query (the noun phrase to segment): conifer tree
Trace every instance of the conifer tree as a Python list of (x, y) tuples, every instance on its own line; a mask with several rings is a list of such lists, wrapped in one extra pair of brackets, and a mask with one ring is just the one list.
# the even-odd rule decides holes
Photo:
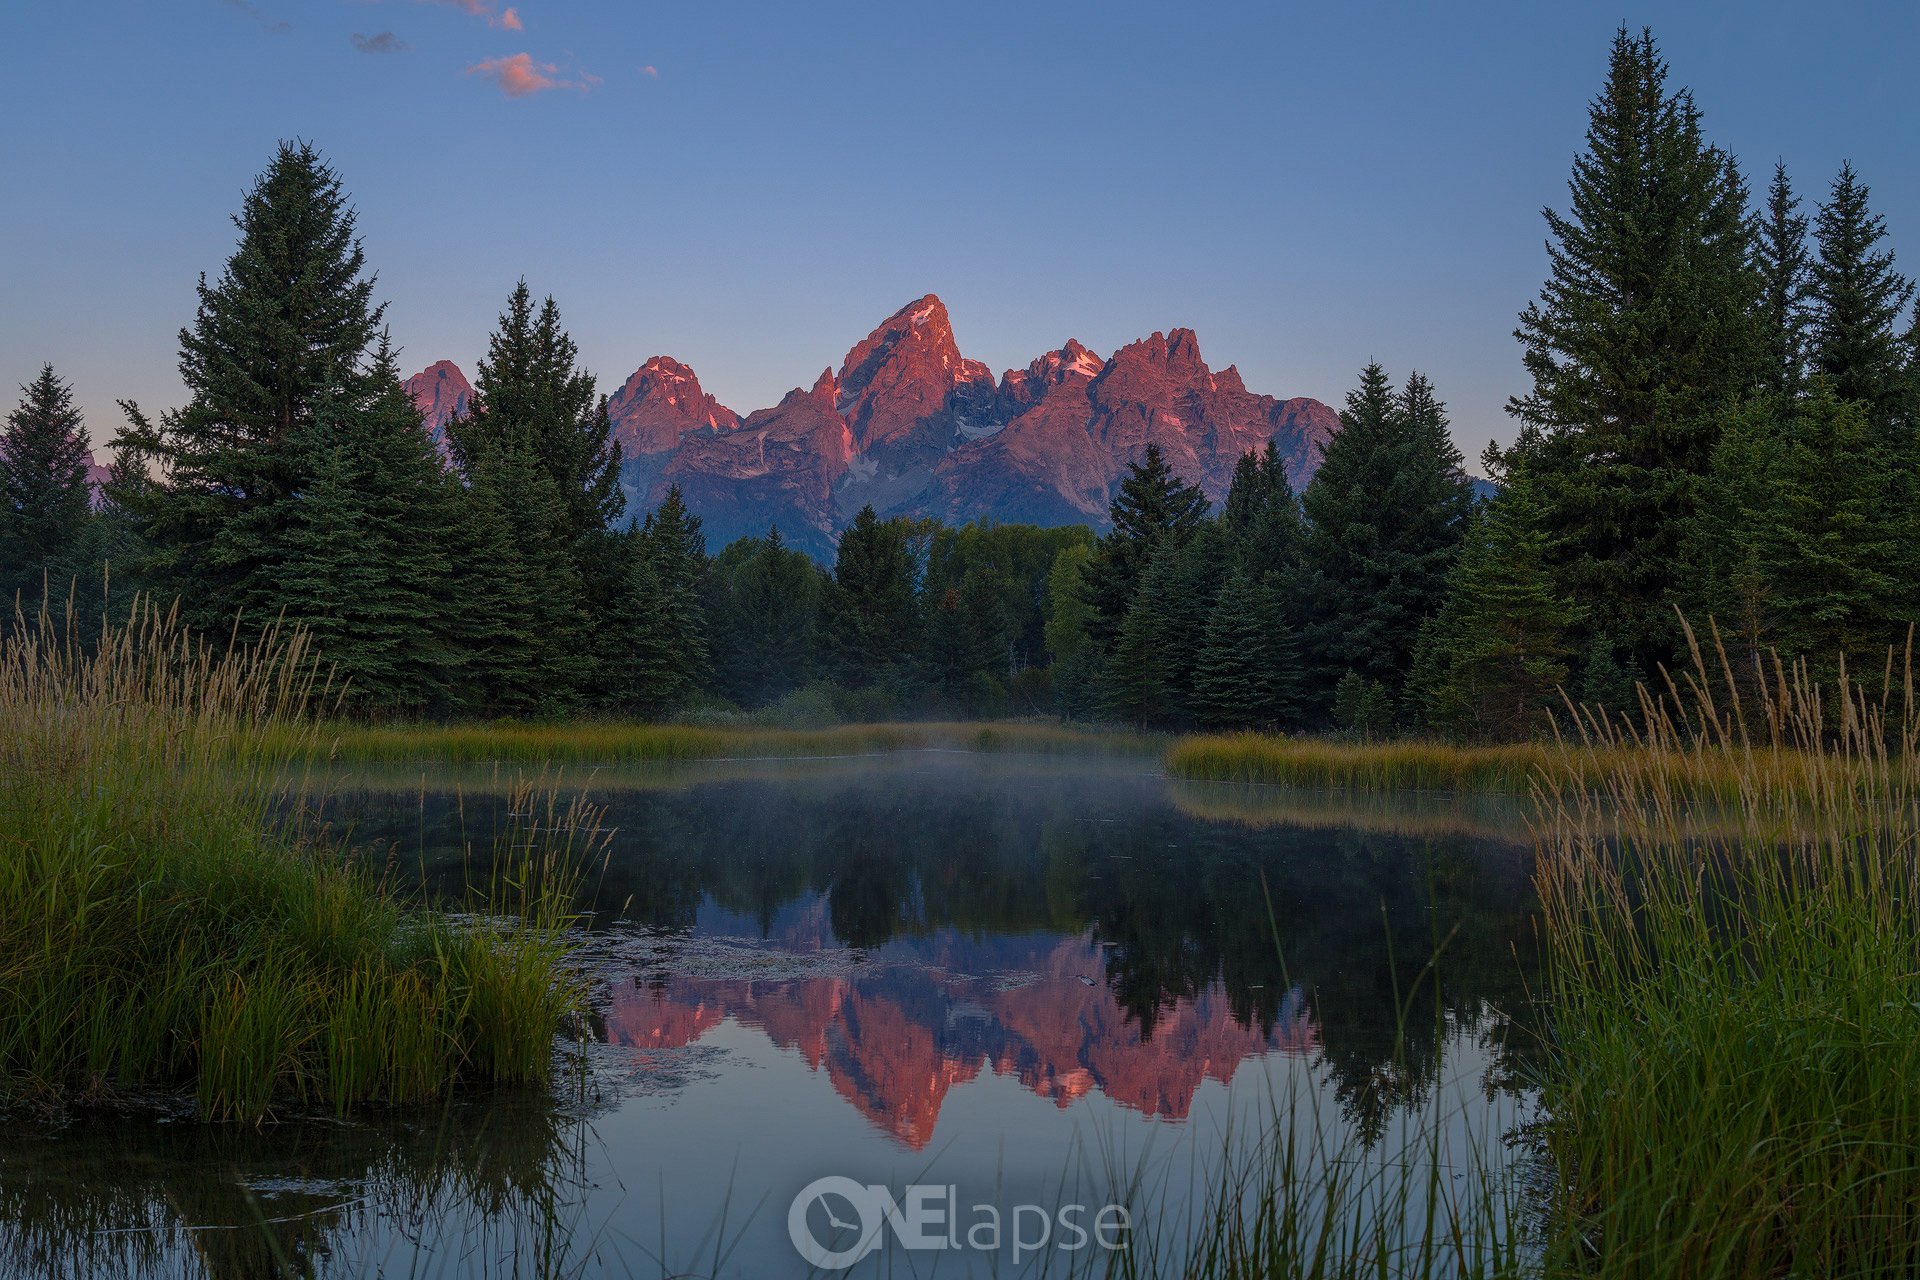
[(612, 434), (604, 400), (596, 398), (592, 375), (576, 367), (577, 347), (563, 326), (554, 299), (546, 298), (536, 313), (526, 281), (519, 281), (489, 340), (488, 356), (479, 362), (468, 415), (447, 424), (448, 445), (458, 468), (467, 472), (487, 450), (509, 446), (527, 449), (546, 472), (563, 507), (557, 534), (572, 543), (608, 528), (624, 511), (625, 499), (619, 484), (620, 448)]
[(759, 705), (799, 687), (814, 674), (819, 659), (823, 574), (808, 556), (785, 545), (776, 525), (764, 539), (741, 539), (724, 550), (715, 567), (714, 578), (725, 589), (715, 594), (722, 607), (715, 610), (722, 620), (716, 648), (721, 689), (729, 696), (748, 705)]
[(15, 594), (20, 592), (22, 609), (31, 614), (37, 606), (43, 583), (63, 593), (66, 579), (75, 576), (89, 524), (88, 435), (68, 384), (47, 363), (33, 382), (21, 388), (22, 398), (0, 432), (0, 589), (7, 597), (1, 614), (11, 615)]
[(1205, 518), (1210, 503), (1201, 490), (1175, 475), (1157, 444), (1149, 444), (1141, 462), (1129, 465), (1129, 473), (1110, 507), (1112, 529), (1098, 542), (1095, 554), (1082, 570), (1082, 597), (1090, 608), (1086, 631), (1101, 651), (1115, 640), (1149, 563), (1163, 546), (1183, 547)]
[(1804, 382), (1808, 342), (1808, 293), (1811, 279), (1806, 217), (1798, 213), (1799, 199), (1794, 195), (1784, 164), (1776, 163), (1756, 243), (1756, 264), (1761, 277), (1764, 330), (1767, 358), (1767, 385), (1780, 398), (1797, 395)]
[(863, 687), (898, 672), (915, 656), (919, 634), (913, 567), (903, 527), (896, 521), (880, 522), (870, 505), (863, 509), (839, 539), (833, 578), (826, 602), (830, 653), (840, 680), (851, 688)]
[(1887, 434), (1906, 416), (1907, 356), (1899, 329), (1902, 312), (1915, 291), (1912, 282), (1894, 270), (1894, 254), (1880, 246), (1887, 233), (1884, 219), (1869, 209), (1869, 190), (1849, 165), (1844, 163), (1814, 221), (1819, 253), (1812, 266), (1812, 371), (1825, 378), (1838, 398), (1860, 402), (1877, 432)]
[(317, 652), (346, 683), (350, 699), (366, 707), (416, 712), (440, 705), (464, 655), (449, 643), (448, 613), (462, 603), (448, 598), (445, 548), (452, 534), (452, 515), (438, 452), (400, 379), (396, 356), (383, 336), (356, 402), (319, 405), (304, 446), (314, 458), (311, 476), (292, 515), (279, 559), (283, 579), (278, 602), (286, 617), (312, 631)]
[(259, 619), (279, 611), (286, 537), (318, 460), (310, 448), (320, 406), (363, 402), (367, 357), (380, 329), (382, 309), (374, 305), (352, 210), (334, 171), (306, 144), (282, 144), (235, 217), (241, 240), (217, 282), (200, 281), (196, 322), (180, 333), (180, 372), (190, 397), (185, 407), (122, 433), (131, 448), (160, 467), (159, 482), (131, 491), (128, 502), (154, 552), (152, 567), (162, 587), (182, 593), (185, 612), (198, 625), (224, 631), (242, 609)]
[(649, 717), (661, 714), (693, 689), (682, 652), (677, 649), (669, 590), (655, 564), (655, 558), (637, 531), (608, 535), (607, 542), (619, 561), (621, 572), (596, 637), (603, 651), (596, 692), (602, 701), (622, 711)]
[(1323, 682), (1335, 671), (1352, 670), (1397, 692), (1404, 685), (1421, 622), (1439, 609), (1472, 498), (1459, 453), (1448, 435), (1444, 410), (1426, 379), (1416, 372), (1397, 395), (1376, 362), (1365, 369), (1342, 414), (1342, 428), (1325, 450), (1322, 465), (1300, 499), (1308, 521), (1302, 550), (1315, 602), (1317, 625), (1313, 641)]
[(1166, 723), (1180, 711), (1180, 691), (1171, 680), (1174, 619), (1183, 604), (1179, 597), (1181, 547), (1168, 544), (1156, 553), (1139, 580), (1138, 588), (1106, 656), (1101, 682), (1103, 710), (1110, 716), (1142, 727)]
[(709, 629), (705, 615), (706, 577), (710, 567), (700, 518), (689, 511), (677, 484), (671, 485), (657, 508), (647, 514), (639, 537), (662, 594), (663, 645), (668, 663), (681, 687), (689, 690), (703, 684), (710, 674)]
[(1300, 505), (1272, 439), (1258, 456), (1251, 451), (1238, 460), (1221, 517), (1222, 526), (1234, 545), (1236, 561), (1257, 575), (1271, 572), (1289, 576), (1297, 573), (1304, 531)]
[(1421, 675), (1409, 690), (1424, 723), (1463, 737), (1522, 738), (1539, 729), (1568, 679), (1574, 629), (1583, 619), (1584, 609), (1561, 594), (1551, 571), (1549, 539), (1533, 496), (1521, 485), (1510, 485), (1471, 526), (1453, 575), (1451, 593), (1422, 638)]
[(1211, 727), (1230, 729), (1273, 729), (1293, 721), (1299, 710), (1300, 653), (1296, 638), (1286, 619), (1284, 607), (1269, 575), (1258, 577), (1245, 566), (1235, 570), (1223, 586), (1208, 617), (1203, 644), (1194, 666), (1192, 701), (1201, 721)]
[(1703, 140), (1699, 113), (1689, 92), (1667, 88), (1668, 69), (1649, 32), (1633, 38), (1623, 27), (1614, 38), (1605, 87), (1591, 105), (1586, 151), (1575, 160), (1567, 213), (1548, 210), (1550, 274), (1539, 299), (1522, 313), (1517, 331), (1533, 389), (1508, 403), (1522, 430), (1504, 462), (1509, 475), (1525, 475), (1544, 528), (1554, 531), (1556, 591), (1595, 604), (1593, 624), (1604, 629), (1645, 669), (1670, 658), (1678, 639), (1668, 599), (1682, 571), (1677, 549), (1710, 463), (1721, 413), (1767, 379), (1760, 275), (1755, 269), (1745, 185), (1731, 156)]

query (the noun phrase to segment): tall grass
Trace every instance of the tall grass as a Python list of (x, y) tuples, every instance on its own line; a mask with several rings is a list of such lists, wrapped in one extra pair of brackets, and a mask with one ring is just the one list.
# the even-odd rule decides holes
[(372, 725), (335, 722), (276, 745), (307, 758), (342, 763), (444, 764), (451, 765), (504, 764), (534, 767), (568, 764), (674, 763), (692, 761), (837, 756), (928, 749), (1055, 754), (1119, 752), (1150, 754), (1161, 749), (1161, 739), (1122, 731), (1083, 730), (1035, 722), (912, 722), (797, 729), (738, 726), (725, 727), (588, 720), (559, 723), (431, 724)]
[[(1557, 1178), (1549, 1271), (1577, 1276), (1911, 1276), (1920, 1268), (1920, 797), (1912, 665), (1903, 684), (1815, 686), (1804, 667), (1776, 663), (1757, 681), (1735, 681), (1723, 654), (1712, 664), (1695, 649), (1693, 673), (1644, 701), (1635, 725), (1582, 713), (1542, 785), (1537, 874), (1552, 965), (1553, 1040), (1542, 1084), (1547, 1143)], [(1610, 771), (1598, 791), (1567, 785), (1594, 753), (1635, 755), (1638, 766)], [(1707, 806), (1718, 811), (1713, 824), (1694, 821)], [(1734, 766), (1732, 797), (1721, 779)]]
[(554, 1030), (579, 997), (558, 961), (567, 896), (547, 891), (514, 897), (509, 926), (490, 911), (471, 923), (410, 911), (340, 852), (305, 839), (275, 787), (291, 762), (311, 750), (314, 728), (306, 709), (324, 697), (304, 635), (270, 628), (256, 641), (215, 648), (190, 636), (173, 613), (140, 603), (129, 622), (84, 639), (69, 621), (20, 619), (0, 645), (0, 1104), (58, 1107), (155, 1091), (190, 1091), (206, 1117), (257, 1120), (282, 1103), (343, 1107), (369, 1100), (416, 1102), (466, 1079), (545, 1080)]

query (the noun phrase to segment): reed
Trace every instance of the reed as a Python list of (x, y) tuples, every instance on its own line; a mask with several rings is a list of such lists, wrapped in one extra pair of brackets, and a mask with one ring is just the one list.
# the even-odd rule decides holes
[[(346, 1107), (363, 1101), (416, 1102), (466, 1079), (546, 1080), (555, 1029), (579, 997), (561, 965), (559, 937), (570, 900), (552, 873), (523, 895), (495, 889), (495, 909), (466, 920), (409, 909), (342, 851), (307, 839), (278, 784), (313, 747), (309, 707), (326, 703), (305, 636), (269, 626), (258, 639), (217, 648), (192, 637), (173, 613), (140, 602), (128, 622), (83, 639), (69, 620), (20, 619), (0, 645), (0, 1103), (56, 1108), (155, 1091), (192, 1093), (205, 1117), (256, 1120), (282, 1104)], [(579, 812), (561, 847), (591, 843), (591, 814)]]
[[(1548, 1273), (1586, 1276), (1908, 1276), (1920, 1266), (1920, 982), (1919, 737), (1909, 656), (1904, 680), (1818, 687), (1804, 666), (1774, 661), (1761, 679), (1736, 681), (1723, 653), (1707, 659), (1696, 644), (1692, 671), (1657, 695), (1642, 691), (1642, 715), (1629, 724), (1577, 711), (1538, 787), (1538, 882), (1550, 955), (1553, 1034), (1542, 1082), (1546, 1141), (1555, 1172)], [(1607, 771), (1598, 790), (1581, 786), (1595, 757), (1635, 756), (1637, 766)]]
[(306, 759), (335, 763), (553, 766), (560, 765), (669, 764), (682, 762), (843, 756), (932, 749), (1039, 754), (1153, 753), (1161, 749), (1162, 739), (1123, 731), (1079, 729), (1042, 722), (902, 722), (805, 729), (584, 720), (550, 723), (361, 724), (335, 721), (283, 747)]

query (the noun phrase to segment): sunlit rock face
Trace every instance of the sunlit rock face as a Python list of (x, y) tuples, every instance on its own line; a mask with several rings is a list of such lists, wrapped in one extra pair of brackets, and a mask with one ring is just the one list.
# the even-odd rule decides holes
[(463, 372), (452, 361), (440, 360), (405, 381), (405, 390), (420, 413), (431, 435), (445, 450), (444, 431), (448, 421), (467, 413), (472, 399), (472, 388)]
[[(841, 529), (867, 504), (883, 515), (934, 516), (949, 522), (1105, 523), (1108, 507), (1129, 466), (1158, 444), (1177, 472), (1220, 500), (1240, 456), (1274, 441), (1296, 488), (1309, 480), (1339, 421), (1329, 406), (1306, 397), (1282, 400), (1248, 391), (1235, 367), (1211, 371), (1191, 329), (1154, 334), (1103, 358), (1074, 340), (995, 380), (985, 365), (962, 356), (944, 303), (931, 293), (896, 311), (807, 388), (795, 388), (777, 406), (742, 417), (703, 390), (693, 369), (667, 356), (650, 357), (609, 400), (609, 413), (623, 453), (623, 483), (633, 509), (651, 508), (677, 483), (716, 547), (739, 536), (761, 536), (775, 523), (789, 542), (825, 559)], [(409, 381), (407, 386), (436, 432), (471, 393), (458, 368), (443, 360)]]

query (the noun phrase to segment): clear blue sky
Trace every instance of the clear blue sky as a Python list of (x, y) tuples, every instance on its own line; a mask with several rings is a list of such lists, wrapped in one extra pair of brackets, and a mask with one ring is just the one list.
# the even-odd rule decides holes
[(179, 401), (175, 333), (191, 317), (196, 273), (217, 273), (232, 245), (231, 212), (280, 137), (314, 140), (345, 176), (408, 369), (447, 356), (470, 368), (515, 278), (554, 295), (605, 391), (653, 353), (685, 359), (720, 399), (745, 412), (812, 378), (898, 305), (931, 290), (947, 299), (963, 349), (1000, 371), (1075, 337), (1102, 352), (1159, 328), (1192, 326), (1215, 368), (1237, 362), (1254, 390), (1338, 401), (1368, 358), (1435, 378), (1468, 456), (1512, 429), (1501, 407), (1522, 382), (1512, 322), (1544, 276), (1542, 204), (1559, 204), (1614, 27), (1653, 23), (1679, 82), (1694, 88), (1712, 137), (1736, 151), (1758, 184), (1778, 156), (1812, 197), (1848, 157), (1871, 186), (1909, 272), (1920, 272), (1919, 4), (1899, 3), (1350, 3), (847, 3), (572, 0), (476, 0), (36, 0), (7, 7), (9, 66), (1, 90), (0, 375), (7, 397), (47, 359), (74, 381), (97, 442), (111, 437), (121, 396), (155, 410)]

